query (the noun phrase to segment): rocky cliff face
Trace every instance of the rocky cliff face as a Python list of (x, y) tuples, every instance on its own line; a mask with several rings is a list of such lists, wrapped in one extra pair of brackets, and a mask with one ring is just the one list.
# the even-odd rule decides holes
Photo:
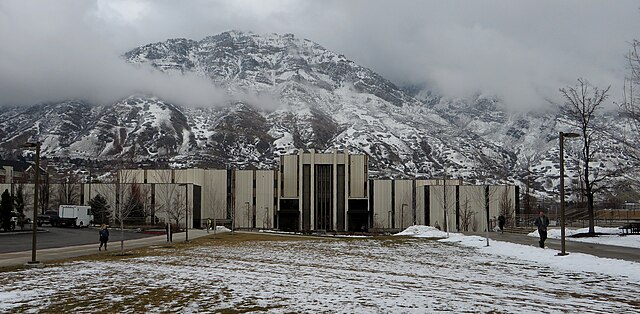
[(152, 96), (133, 95), (114, 104), (96, 106), (76, 101), (6, 109), (0, 113), (0, 143), (5, 151), (15, 148), (30, 136), (39, 133), (44, 155), (106, 160), (120, 158), (142, 161), (170, 161), (178, 165), (253, 167), (258, 168), (273, 167), (278, 155), (291, 153), (297, 149), (315, 149), (321, 151), (344, 149), (370, 155), (372, 175), (385, 177), (420, 176), (433, 177), (445, 175), (463, 178), (471, 182), (518, 181), (528, 170), (539, 174), (538, 185), (542, 188), (548, 178), (557, 179), (557, 132), (565, 123), (557, 112), (509, 114), (495, 98), (482, 96), (469, 100), (443, 99), (432, 93), (407, 92), (375, 73), (311, 41), (289, 35), (261, 35), (232, 31), (199, 40), (173, 39), (136, 48), (123, 55), (127, 63), (151, 66), (168, 73), (193, 74), (209, 78), (214, 86), (228, 92), (226, 103), (212, 103), (211, 107), (197, 108), (188, 103), (172, 104)]

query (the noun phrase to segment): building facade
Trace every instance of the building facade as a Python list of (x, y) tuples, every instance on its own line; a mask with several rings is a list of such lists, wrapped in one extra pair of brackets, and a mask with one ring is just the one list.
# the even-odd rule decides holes
[[(132, 203), (142, 206), (147, 223), (170, 222), (197, 228), (205, 227), (208, 219), (222, 221), (234, 228), (243, 229), (276, 229), (286, 231), (317, 232), (394, 232), (415, 224), (435, 226), (448, 231), (483, 231), (501, 214), (510, 219), (518, 210), (519, 191), (517, 187), (508, 185), (500, 186), (468, 185), (457, 179), (371, 179), (368, 172), (368, 156), (338, 150), (331, 153), (320, 153), (310, 150), (280, 157), (279, 168), (271, 170), (188, 169), (121, 169), (113, 183), (51, 184), (47, 186), (52, 196), (51, 208), (64, 201), (54, 195), (76, 195), (70, 202), (85, 205), (98, 194), (104, 196), (115, 215)], [(14, 183), (0, 183), (0, 187), (13, 188)], [(22, 187), (28, 191), (34, 184), (27, 184)]]

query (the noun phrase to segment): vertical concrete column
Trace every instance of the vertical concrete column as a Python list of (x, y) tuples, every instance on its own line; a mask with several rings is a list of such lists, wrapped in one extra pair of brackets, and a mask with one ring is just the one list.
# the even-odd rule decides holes
[(332, 172), (332, 180), (333, 184), (332, 189), (332, 224), (333, 230), (337, 230), (338, 226), (337, 225), (337, 184), (338, 180), (337, 179), (337, 150), (333, 150)]
[(297, 159), (298, 165), (298, 173), (297, 177), (299, 206), (298, 211), (299, 209), (299, 230), (303, 230), (303, 210), (302, 206), (303, 202), (303, 181), (304, 181), (302, 177), (303, 175), (303, 166), (304, 162), (303, 161), (304, 155), (303, 150), (299, 150), (298, 155), (298, 161)]
[(348, 215), (349, 209), (349, 201), (350, 195), (349, 191), (350, 187), (350, 172), (351, 172), (349, 152), (346, 148), (344, 151), (345, 169), (345, 209), (344, 216), (345, 214), (344, 221), (345, 225), (344, 226), (344, 231), (348, 231), (349, 225)]
[(310, 205), (310, 229), (315, 231), (315, 201), (314, 203), (315, 197), (315, 149), (310, 149)]

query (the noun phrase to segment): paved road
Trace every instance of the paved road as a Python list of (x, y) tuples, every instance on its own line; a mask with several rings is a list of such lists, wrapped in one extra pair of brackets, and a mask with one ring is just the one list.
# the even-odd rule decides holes
[[(119, 251), (120, 245), (116, 242), (121, 239), (117, 237), (115, 238), (110, 238), (110, 250), (106, 252), (104, 251), (98, 252), (95, 241), (89, 244), (51, 248), (39, 250), (37, 252), (37, 260), (45, 263), (49, 261), (75, 257), (93, 254), (108, 254)], [(27, 251), (0, 253), (0, 268), (10, 266), (17, 266), (22, 265), (31, 260), (31, 249)], [(154, 245), (159, 245), (166, 244), (166, 235), (145, 235), (141, 238), (127, 240), (125, 243), (125, 249), (127, 250)], [(203, 230), (189, 229), (189, 240), (209, 235), (212, 235)], [(185, 232), (173, 234), (173, 239), (174, 243), (184, 242), (185, 238)], [(91, 239), (95, 239), (95, 235), (96, 231), (91, 234)]]
[[(94, 228), (84, 228), (80, 229), (56, 227), (40, 228), (44, 231), (37, 232), (37, 250), (43, 249), (91, 244), (99, 245), (98, 229)], [(18, 252), (32, 249), (32, 232), (14, 232), (10, 234), (4, 234), (0, 235), (0, 253)], [(148, 234), (139, 233), (132, 231), (125, 231), (124, 236), (125, 240), (142, 238), (152, 236)], [(110, 242), (121, 240), (119, 230), (110, 228)]]
[[(566, 252), (570, 253), (573, 252), (583, 253), (601, 257), (619, 259), (637, 262), (640, 262), (640, 249), (636, 248), (580, 242), (565, 240)], [(523, 234), (505, 233), (503, 234), (492, 232), (488, 234), (490, 239), (534, 246), (538, 246), (538, 242), (539, 238), (535, 237), (531, 237)], [(545, 245), (550, 248), (557, 250), (561, 250), (561, 241), (558, 239), (547, 239)], [(485, 237), (487, 233), (465, 233)]]

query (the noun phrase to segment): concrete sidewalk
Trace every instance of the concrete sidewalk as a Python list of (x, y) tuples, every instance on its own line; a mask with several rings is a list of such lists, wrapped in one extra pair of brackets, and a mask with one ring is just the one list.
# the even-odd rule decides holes
[[(567, 239), (565, 242), (565, 251), (570, 254), (573, 252), (578, 253), (582, 253), (600, 257), (618, 259), (637, 262), (640, 262), (640, 249), (636, 248), (619, 246), (607, 245), (583, 242), (572, 241)], [(533, 247), (539, 248), (539, 237), (531, 237), (524, 234), (489, 232), (490, 244), (492, 240), (508, 242), (525, 245), (529, 245)], [(545, 240), (545, 247), (561, 251), (561, 243), (560, 239), (549, 239)], [(486, 237), (488, 233), (473, 233), (465, 232), (466, 235), (474, 235), (482, 237)]]
[[(99, 243), (90, 244), (37, 250), (36, 255), (36, 260), (42, 264), (51, 261), (99, 253), (98, 249)], [(4, 253), (0, 254), (0, 267), (7, 267), (24, 265), (32, 259), (32, 250), (27, 251)], [(134, 249), (148, 246), (166, 244), (166, 235), (160, 235), (156, 236), (137, 239), (126, 240), (124, 244), (126, 250)], [(190, 229), (188, 233), (190, 240), (202, 237), (209, 235), (213, 235), (213, 232), (207, 234), (206, 230), (194, 229)], [(114, 240), (109, 242), (109, 252), (118, 252), (120, 249), (120, 241), (118, 237), (112, 237)], [(184, 242), (185, 238), (185, 233), (181, 232), (173, 234), (173, 242)]]

